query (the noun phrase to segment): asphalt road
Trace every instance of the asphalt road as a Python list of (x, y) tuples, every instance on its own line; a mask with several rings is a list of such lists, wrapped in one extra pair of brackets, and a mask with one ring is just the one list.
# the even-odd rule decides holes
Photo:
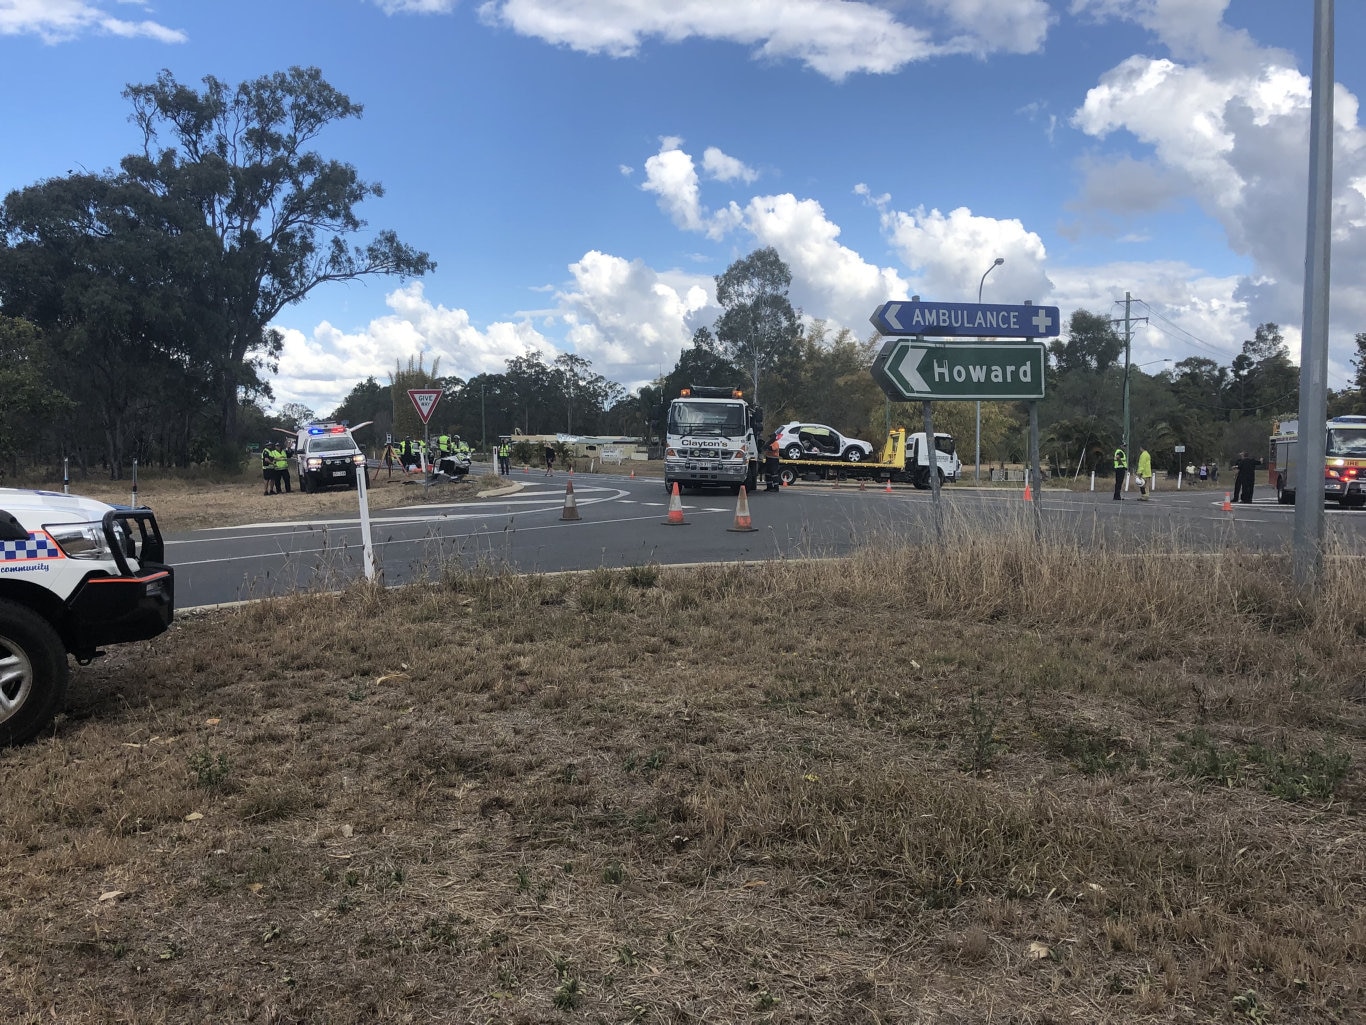
[[(568, 476), (534, 471), (509, 478), (516, 490), (501, 496), (444, 505), (435, 495), (426, 505), (371, 513), (372, 538), (385, 583), (395, 584), (477, 569), (535, 572), (839, 556), (864, 546), (903, 540), (951, 543), (955, 530), (1026, 531), (1086, 544), (1109, 545), (1168, 538), (1196, 550), (1238, 549), (1268, 551), (1289, 549), (1294, 507), (1276, 505), (1274, 492), (1262, 486), (1253, 504), (1222, 510), (1224, 491), (1160, 489), (1149, 502), (1113, 501), (1108, 481), (1093, 492), (1045, 491), (1028, 503), (1021, 492), (959, 484), (944, 488), (937, 508), (930, 493), (895, 484), (890, 494), (879, 485), (799, 483), (776, 494), (759, 491), (748, 499), (753, 532), (737, 532), (737, 499), (725, 491), (682, 495), (684, 525), (667, 525), (669, 500), (659, 480), (603, 474), (573, 476), (575, 520), (565, 520)], [(325, 521), (259, 523), (169, 535), (168, 559), (176, 571), (177, 604), (182, 608), (220, 604), (293, 591), (339, 587), (364, 575), (358, 508), (356, 515)], [(1343, 541), (1359, 552), (1366, 529), (1366, 511), (1341, 511), (1330, 505), (1327, 518), (1329, 541)]]

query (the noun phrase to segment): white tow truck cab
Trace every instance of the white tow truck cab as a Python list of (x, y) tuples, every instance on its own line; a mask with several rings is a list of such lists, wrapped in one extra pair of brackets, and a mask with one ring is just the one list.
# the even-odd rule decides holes
[(85, 665), (102, 653), (101, 646), (149, 639), (168, 629), (174, 614), (173, 570), (164, 562), (165, 547), (153, 513), (145, 508), (114, 507), (88, 498), (37, 490), (0, 489), (0, 746), (23, 742), (39, 733), (62, 707), (68, 679), (68, 653)]
[(736, 495), (743, 486), (752, 493), (757, 481), (759, 453), (758, 436), (762, 429), (762, 411), (745, 401), (741, 390), (730, 388), (695, 385), (681, 390), (680, 396), (671, 401), (667, 415), (664, 461), (664, 481), (666, 493), (677, 483), (682, 488), (728, 488)]

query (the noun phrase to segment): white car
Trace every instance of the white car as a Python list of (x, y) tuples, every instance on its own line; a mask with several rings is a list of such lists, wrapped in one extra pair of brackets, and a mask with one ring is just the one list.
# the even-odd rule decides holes
[(873, 455), (873, 446), (866, 441), (846, 436), (828, 425), (802, 422), (792, 422), (779, 427), (776, 433), (781, 457), (787, 459), (835, 460), (854, 463), (870, 460)]
[(88, 665), (105, 645), (150, 639), (167, 630), (174, 612), (174, 571), (164, 563), (165, 547), (153, 513), (145, 508), (114, 507), (94, 500), (50, 491), (0, 489), (0, 746), (20, 743), (39, 734), (62, 708), (69, 674), (67, 654)]

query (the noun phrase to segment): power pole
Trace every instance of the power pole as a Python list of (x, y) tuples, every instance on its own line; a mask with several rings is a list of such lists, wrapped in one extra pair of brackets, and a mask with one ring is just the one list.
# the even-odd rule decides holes
[(1322, 483), (1326, 444), (1326, 380), (1327, 374), (1332, 201), (1334, 50), (1334, 0), (1316, 0), (1313, 28), (1306, 251), (1303, 308), (1299, 411), (1301, 463), (1296, 473), (1297, 496), (1292, 543), (1292, 572), (1295, 583), (1306, 590), (1316, 590), (1322, 570), (1325, 523)]
[[(1131, 294), (1126, 289), (1125, 300), (1125, 312), (1123, 320), (1124, 328), (1124, 344), (1125, 358), (1122, 389), (1122, 446), (1127, 460), (1129, 454), (1130, 438), (1130, 383), (1132, 327), (1133, 319), (1131, 315)], [(1137, 319), (1147, 322), (1147, 317)], [(1111, 321), (1112, 325), (1121, 321)]]

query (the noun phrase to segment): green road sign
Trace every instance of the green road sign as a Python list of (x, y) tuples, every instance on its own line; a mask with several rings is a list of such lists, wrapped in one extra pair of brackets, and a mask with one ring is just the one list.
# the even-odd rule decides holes
[(892, 400), (1005, 400), (1042, 399), (1044, 394), (1045, 346), (1035, 343), (994, 344), (990, 343), (942, 343), (909, 337), (894, 337), (886, 341), (871, 367), (873, 377)]

